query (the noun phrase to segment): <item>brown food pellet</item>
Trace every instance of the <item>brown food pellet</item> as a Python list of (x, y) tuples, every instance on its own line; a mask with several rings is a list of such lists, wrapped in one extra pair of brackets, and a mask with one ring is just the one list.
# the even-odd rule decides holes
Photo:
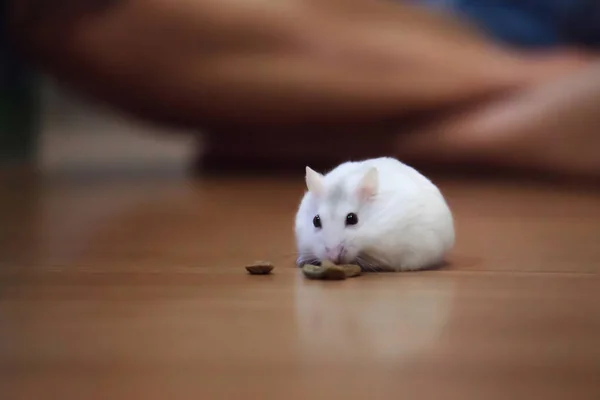
[(321, 266), (309, 265), (304, 265), (302, 268), (303, 273), (308, 279), (323, 280), (343, 280), (347, 278), (355, 277), (361, 275), (361, 268), (357, 265), (335, 265), (329, 262), (323, 261)]
[(303, 273), (307, 278), (317, 280), (342, 280), (346, 279), (346, 275), (344, 271), (340, 268), (334, 265), (323, 265), (319, 266), (313, 265), (304, 265), (302, 269)]
[(362, 270), (360, 266), (359, 265), (349, 264), (345, 264), (347, 265), (342, 265), (338, 266), (343, 269), (345, 273), (348, 278), (359, 276), (362, 274)]
[(275, 266), (271, 263), (266, 261), (257, 261), (252, 264), (248, 265), (245, 267), (248, 272), (253, 275), (266, 275), (271, 273)]

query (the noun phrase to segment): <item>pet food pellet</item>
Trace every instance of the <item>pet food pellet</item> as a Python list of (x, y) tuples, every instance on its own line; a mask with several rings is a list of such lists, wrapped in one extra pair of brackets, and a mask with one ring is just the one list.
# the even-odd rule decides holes
[(316, 280), (342, 280), (346, 279), (346, 275), (343, 269), (337, 266), (333, 265), (323, 265), (319, 266), (307, 264), (302, 267), (303, 274), (308, 278)]
[(275, 266), (271, 263), (266, 261), (257, 261), (252, 264), (248, 265), (245, 267), (248, 272), (253, 275), (266, 275), (271, 273)]
[(355, 277), (361, 275), (362, 271), (361, 267), (358, 265), (348, 264), (346, 265), (342, 265), (338, 266), (341, 267), (344, 271), (347, 278)]
[(327, 280), (341, 280), (361, 275), (362, 271), (360, 266), (351, 264), (341, 265), (335, 265), (328, 261), (322, 261), (321, 266), (311, 265), (304, 265), (302, 269), (305, 276), (310, 279)]

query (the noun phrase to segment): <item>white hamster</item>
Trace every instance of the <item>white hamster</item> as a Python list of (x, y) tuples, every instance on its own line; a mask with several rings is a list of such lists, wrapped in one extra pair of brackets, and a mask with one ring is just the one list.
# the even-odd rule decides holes
[(428, 179), (414, 169), (393, 158), (384, 157), (355, 162), (345, 162), (324, 175), (306, 167), (306, 182), (307, 190), (300, 204), (295, 220), (295, 232), (298, 255), (297, 265), (328, 260), (335, 263), (356, 263), (366, 271), (401, 271), (425, 269), (442, 263), (447, 253), (454, 245), (455, 238), (454, 223), (450, 209), (439, 189)]

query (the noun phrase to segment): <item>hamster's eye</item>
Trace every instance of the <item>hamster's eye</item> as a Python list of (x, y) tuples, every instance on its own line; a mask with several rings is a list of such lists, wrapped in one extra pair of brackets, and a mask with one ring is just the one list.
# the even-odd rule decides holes
[(354, 213), (349, 213), (346, 217), (346, 226), (352, 225), (356, 225), (358, 222), (358, 216)]
[(313, 219), (313, 224), (315, 228), (320, 228), (322, 227), (321, 220), (319, 215), (316, 215)]

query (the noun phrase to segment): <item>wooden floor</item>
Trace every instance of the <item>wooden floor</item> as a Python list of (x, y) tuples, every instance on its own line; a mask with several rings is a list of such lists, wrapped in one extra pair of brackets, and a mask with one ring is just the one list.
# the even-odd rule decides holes
[[(45, 399), (207, 399), (600, 399), (600, 192), (513, 183), (445, 180), (438, 181), (456, 215), (458, 242), (446, 268), (429, 272), (367, 275), (342, 282), (306, 281), (293, 264), (292, 218), (304, 186), (299, 179), (219, 178), (194, 181), (162, 178), (113, 181), (100, 179), (3, 180), (0, 192), (0, 399)], [(243, 270), (244, 262), (267, 258), (277, 264), (273, 276), (250, 276)]]

